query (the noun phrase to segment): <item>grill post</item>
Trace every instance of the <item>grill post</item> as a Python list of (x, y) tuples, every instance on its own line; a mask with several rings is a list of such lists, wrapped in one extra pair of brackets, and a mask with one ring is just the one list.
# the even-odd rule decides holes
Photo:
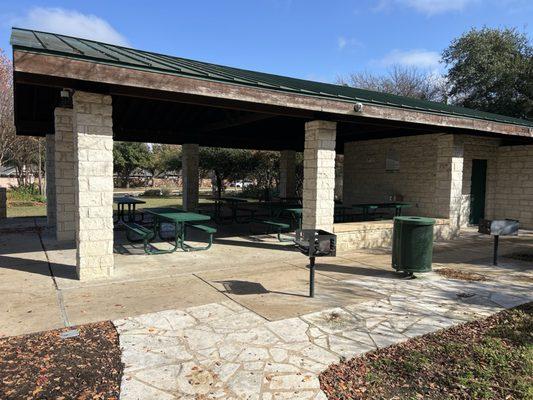
[(494, 235), (494, 240), (493, 259), (493, 265), (496, 266), (498, 265), (498, 259), (497, 261), (498, 254), (499, 236), (500, 235)]
[(294, 241), (295, 245), (300, 251), (300, 252), (308, 257), (310, 261), (309, 266), (309, 297), (313, 299), (315, 292), (315, 258), (325, 256), (334, 257), (336, 254), (336, 237), (334, 234), (318, 229), (298, 229), (296, 232)]
[(313, 298), (314, 296), (315, 276), (315, 257), (310, 257), (310, 267), (309, 265), (310, 273), (310, 280), (309, 297)]

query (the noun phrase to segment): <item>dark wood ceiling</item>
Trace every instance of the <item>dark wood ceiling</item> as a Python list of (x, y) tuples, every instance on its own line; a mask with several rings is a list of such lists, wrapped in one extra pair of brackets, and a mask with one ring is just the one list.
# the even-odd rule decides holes
[[(337, 152), (342, 153), (344, 142), (391, 137), (427, 134), (445, 131), (442, 127), (427, 125), (367, 118), (351, 118), (343, 120), (341, 116), (314, 112), (302, 112), (297, 110), (260, 108), (252, 104), (200, 99), (167, 96), (161, 93), (135, 92), (122, 88), (90, 87), (91, 90), (111, 94), (113, 98), (113, 128), (115, 140), (178, 144), (194, 141), (202, 146), (255, 149), (262, 150), (277, 150), (290, 149), (299, 151), (303, 150), (304, 142), (305, 122), (315, 119), (333, 120), (337, 122)], [(60, 99), (58, 87), (23, 83), (16, 83), (15, 110), (15, 120), (18, 134), (40, 136), (54, 133), (53, 112)], [(473, 132), (457, 129), (445, 128), (446, 132), (473, 134)], [(525, 139), (517, 138), (511, 143), (524, 143)], [(480, 132), (479, 135), (490, 136), (490, 134)]]

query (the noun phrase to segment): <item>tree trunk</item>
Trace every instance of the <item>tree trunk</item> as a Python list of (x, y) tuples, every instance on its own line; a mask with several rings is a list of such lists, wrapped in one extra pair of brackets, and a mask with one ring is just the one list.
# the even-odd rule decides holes
[(217, 187), (217, 192), (219, 200), (221, 198), (222, 190), (222, 178), (217, 173), (216, 177)]
[(43, 194), (42, 181), (42, 166), (41, 147), (41, 142), (39, 138), (38, 140), (38, 187), (39, 195), (41, 195)]

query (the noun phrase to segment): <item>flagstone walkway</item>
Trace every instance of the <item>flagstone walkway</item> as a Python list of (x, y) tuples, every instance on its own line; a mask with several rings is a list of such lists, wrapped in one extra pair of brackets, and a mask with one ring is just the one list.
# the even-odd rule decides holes
[(286, 399), (326, 399), (319, 386), (318, 375), (331, 363), (337, 362), (340, 357), (350, 357), (430, 332), (494, 313), (500, 310), (533, 300), (530, 284), (495, 282), (468, 282), (444, 279), (432, 274), (430, 278), (407, 280), (374, 277), (345, 281), (352, 285), (379, 293), (383, 298), (277, 321), (269, 321), (230, 300), (181, 310), (170, 310), (114, 321), (119, 333), (125, 367), (121, 388), (121, 398), (125, 400), (150, 399), (259, 399), (263, 400)]

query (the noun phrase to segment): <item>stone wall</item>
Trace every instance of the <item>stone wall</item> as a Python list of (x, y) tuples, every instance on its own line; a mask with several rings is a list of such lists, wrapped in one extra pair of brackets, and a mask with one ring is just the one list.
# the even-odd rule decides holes
[(48, 134), (50, 135), (46, 135), (46, 164), (45, 168), (46, 176), (46, 199), (47, 221), (48, 227), (55, 227), (56, 223), (56, 196), (55, 173), (55, 135)]
[[(350, 205), (357, 203), (390, 201), (390, 196), (397, 195), (402, 196), (404, 201), (412, 203), (414, 207), (406, 210), (405, 214), (436, 217), (436, 203), (435, 199), (436, 183), (435, 177), (437, 165), (437, 142), (438, 134), (425, 135), (374, 140), (346, 143), (344, 147), (344, 165), (343, 204)], [(399, 169), (394, 171), (386, 170), (387, 153), (395, 155), (399, 162)]]
[[(515, 218), (521, 220), (521, 226), (525, 228), (533, 228), (533, 145), (525, 146), (500, 146), (501, 139), (469, 136), (430, 134), (426, 135), (345, 143), (343, 203), (348, 205), (361, 202), (388, 201), (390, 196), (396, 194), (403, 196), (404, 201), (412, 203), (414, 207), (405, 211), (407, 214), (459, 220), (461, 226), (465, 226), (469, 223), (470, 208), (472, 164), (474, 159), (487, 159), (487, 176), (485, 214), (486, 218)], [(399, 169), (395, 171), (386, 171), (387, 154), (392, 150), (399, 162)]]
[(304, 174), (303, 191), (303, 211), (302, 228), (307, 229), (322, 229), (328, 231), (332, 231), (334, 210), (335, 164), (336, 122), (315, 120), (305, 124)]
[(279, 194), (280, 197), (294, 197), (296, 194), (296, 152), (291, 150), (285, 150), (280, 152), (280, 164), (279, 169), (280, 173)]
[(74, 111), (74, 123), (75, 191), (77, 242), (77, 270), (80, 281), (107, 277), (112, 274), (114, 262), (113, 253), (113, 162), (112, 113), (111, 96), (76, 91), (73, 97)]
[(199, 145), (197, 144), (186, 143), (182, 145), (182, 167), (183, 189), (183, 208), (187, 211), (196, 211), (198, 206), (199, 198)]
[[(337, 237), (337, 251), (341, 252), (366, 248), (390, 247), (392, 243), (393, 229), (393, 223), (390, 219), (383, 221), (372, 221), (334, 224), (333, 230)], [(447, 240), (453, 238), (453, 233), (450, 227), (450, 221), (446, 219), (437, 219), (434, 228), (434, 240)]]
[(450, 227), (454, 235), (458, 234), (461, 226), (461, 209), (464, 157), (464, 136), (454, 135), (441, 135), (437, 137), (437, 156), (436, 187), (434, 200), (435, 202), (435, 217), (449, 218), (450, 222)]
[(520, 220), (520, 224), (522, 228), (533, 229), (533, 145), (527, 146), (505, 146), (497, 148), (496, 172), (495, 185), (493, 197), (493, 204), (490, 204), (488, 218), (511, 218)]
[(74, 179), (75, 169), (73, 139), (73, 114), (72, 109), (66, 108), (55, 108), (55, 178), (56, 200), (56, 238), (60, 241), (74, 241), (76, 229)]

